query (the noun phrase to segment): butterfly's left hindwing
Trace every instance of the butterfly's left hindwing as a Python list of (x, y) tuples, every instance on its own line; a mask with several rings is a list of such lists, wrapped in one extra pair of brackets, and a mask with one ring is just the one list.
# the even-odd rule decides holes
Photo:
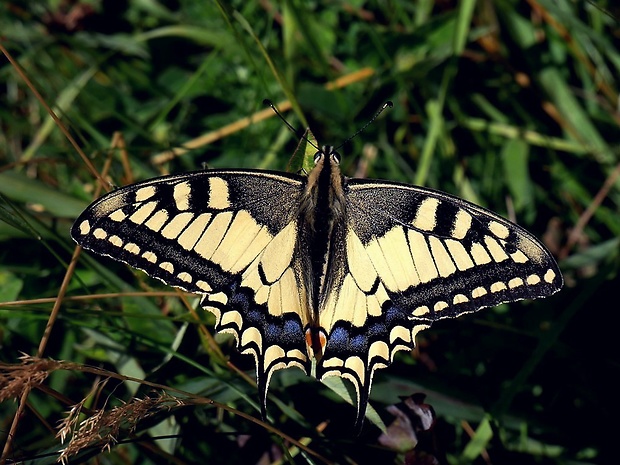
[(352, 179), (345, 184), (346, 207), (346, 269), (341, 280), (330, 292), (320, 316), (320, 322), (327, 335), (327, 344), (316, 371), (318, 377), (341, 376), (352, 380), (358, 395), (358, 422), (362, 421), (371, 386), (374, 370), (388, 366), (397, 351), (413, 349), (417, 332), (429, 327), (435, 320), (454, 317), (504, 302), (547, 296), (557, 292), (562, 287), (562, 277), (554, 259), (542, 244), (525, 230), (487, 210), (444, 193), (402, 184), (372, 180)]
[(309, 364), (303, 331), (308, 322), (303, 298), (303, 283), (299, 283), (294, 257), (297, 232), (296, 212), (304, 181), (300, 176), (262, 171), (213, 170), (159, 178), (118, 189), (95, 201), (76, 221), (71, 232), (73, 239), (87, 249), (129, 264), (166, 283), (193, 293), (203, 294), (202, 306), (216, 315), (216, 330), (231, 333), (236, 337), (239, 349), (254, 356), (263, 411), (270, 378), (275, 370), (297, 365), (308, 374)]

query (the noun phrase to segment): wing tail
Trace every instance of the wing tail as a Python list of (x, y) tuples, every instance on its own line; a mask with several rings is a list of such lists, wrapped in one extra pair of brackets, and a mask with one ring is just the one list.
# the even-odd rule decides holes
[(368, 382), (363, 385), (356, 386), (358, 400), (356, 408), (357, 409), (355, 422), (354, 427), (355, 435), (358, 436), (360, 435), (363, 427), (367, 408), (368, 404), (372, 381), (372, 373), (366, 373), (370, 378)]
[(255, 301), (255, 293), (251, 288), (247, 288), (236, 282), (224, 292), (202, 296), (201, 306), (213, 313), (216, 319), (215, 331), (232, 334), (236, 340), (238, 350), (243, 353), (252, 355), (255, 359), (257, 383), (262, 418), (266, 418), (266, 401), (271, 377), (275, 371), (295, 366), (299, 368), (307, 374), (310, 372), (310, 362), (306, 350), (302, 321), (298, 313), (294, 312), (272, 315), (265, 304), (260, 304)]

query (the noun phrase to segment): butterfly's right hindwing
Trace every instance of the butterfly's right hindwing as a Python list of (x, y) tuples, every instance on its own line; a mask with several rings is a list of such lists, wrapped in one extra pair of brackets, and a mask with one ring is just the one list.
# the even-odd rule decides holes
[(71, 232), (75, 241), (85, 248), (131, 265), (168, 284), (193, 293), (203, 294), (201, 305), (216, 315), (216, 330), (231, 333), (236, 337), (239, 349), (255, 357), (263, 407), (271, 374), (278, 369), (296, 365), (308, 373), (309, 363), (305, 347), (304, 330), (307, 320), (303, 297), (303, 284), (299, 283), (295, 265), (295, 239), (297, 235), (296, 207), (303, 189), (304, 179), (294, 175), (261, 171), (212, 170), (159, 178), (121, 188), (106, 195), (88, 207), (76, 221)]

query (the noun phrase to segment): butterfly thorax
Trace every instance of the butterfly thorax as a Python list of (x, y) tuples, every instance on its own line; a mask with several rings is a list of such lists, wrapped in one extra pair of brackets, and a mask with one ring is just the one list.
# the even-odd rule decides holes
[(301, 276), (307, 290), (307, 302), (310, 313), (306, 336), (310, 354), (320, 360), (326, 342), (325, 331), (319, 324), (319, 313), (329, 292), (341, 278), (345, 258), (341, 249), (337, 244), (342, 244), (346, 221), (345, 201), (343, 187), (344, 180), (339, 167), (340, 155), (331, 147), (324, 147), (315, 157), (315, 167), (309, 174), (300, 205), (298, 220), (299, 232), (297, 250), (301, 259), (306, 264), (305, 269), (310, 271)]

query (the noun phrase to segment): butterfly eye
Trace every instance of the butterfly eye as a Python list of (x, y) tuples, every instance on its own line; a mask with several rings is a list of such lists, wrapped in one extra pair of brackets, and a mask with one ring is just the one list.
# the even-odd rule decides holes
[(314, 163), (317, 164), (324, 155), (325, 154), (321, 151), (317, 151), (314, 156)]
[(337, 151), (336, 153), (335, 151), (331, 153), (331, 157), (332, 159), (336, 164), (340, 164), (341, 160), (341, 156)]

